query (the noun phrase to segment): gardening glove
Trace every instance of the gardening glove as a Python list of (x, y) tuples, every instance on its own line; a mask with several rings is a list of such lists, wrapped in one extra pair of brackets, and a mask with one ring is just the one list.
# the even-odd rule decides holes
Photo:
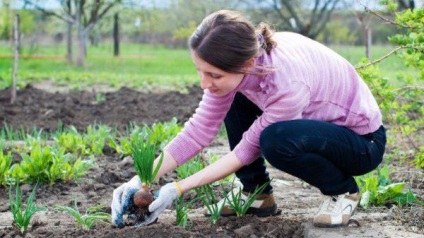
[(112, 220), (112, 224), (120, 228), (124, 227), (125, 225), (123, 218), (123, 216), (133, 204), (133, 197), (136, 192), (141, 188), (142, 184), (138, 176), (134, 176), (131, 180), (123, 184), (117, 188), (113, 192), (113, 197), (111, 206)]
[(176, 182), (172, 182), (174, 183), (169, 183), (165, 185), (160, 189), (158, 197), (150, 204), (149, 208), (149, 212), (151, 212), (151, 214), (142, 222), (137, 223), (136, 226), (147, 225), (152, 223), (156, 221), (159, 216), (165, 209), (170, 207), (174, 201), (175, 200), (182, 194), (181, 190), (179, 186)]

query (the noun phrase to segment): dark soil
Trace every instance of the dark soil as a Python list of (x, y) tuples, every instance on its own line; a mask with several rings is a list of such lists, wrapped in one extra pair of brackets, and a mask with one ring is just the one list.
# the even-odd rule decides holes
[[(114, 189), (135, 175), (132, 163), (123, 163), (119, 155), (109, 151), (105, 155), (96, 158), (96, 166), (90, 169), (88, 173), (77, 182), (58, 182), (53, 185), (42, 185), (37, 188), (36, 204), (50, 208), (47, 212), (39, 212), (34, 216), (30, 228), (25, 237), (235, 237), (302, 237), (304, 233), (304, 226), (312, 217), (320, 203), (321, 195), (318, 190), (289, 175), (283, 173), (273, 168), (268, 169), (273, 180), (274, 194), (278, 206), (283, 211), (280, 215), (264, 218), (249, 216), (238, 218), (220, 218), (217, 224), (212, 225), (206, 216), (202, 216), (203, 208), (198, 204), (190, 213), (190, 227), (185, 229), (176, 225), (174, 208), (166, 209), (157, 222), (149, 226), (139, 227), (128, 226), (122, 229), (115, 228), (108, 224), (100, 224), (90, 230), (85, 230), (77, 226), (74, 218), (67, 213), (56, 211), (54, 205), (73, 206), (76, 197), (81, 212), (100, 203), (104, 211), (109, 212), (112, 195)], [(62, 122), (63, 127), (74, 126), (82, 132), (90, 125), (97, 122), (124, 130), (132, 121), (138, 124), (169, 121), (175, 116), (182, 124), (192, 115), (202, 96), (202, 91), (196, 87), (189, 88), (187, 94), (177, 92), (157, 93), (145, 93), (126, 88), (113, 92), (105, 93), (106, 100), (97, 102), (95, 93), (86, 91), (72, 91), (68, 93), (51, 93), (28, 86), (18, 91), (16, 104), (10, 105), (9, 90), (0, 90), (0, 120), (15, 128), (31, 129), (35, 127), (48, 131), (55, 131)], [(367, 236), (367, 231), (380, 230), (384, 237), (419, 237), (424, 234), (423, 210), (421, 206), (402, 208), (392, 207), (369, 211), (359, 210), (357, 219), (362, 225), (361, 230), (356, 229), (360, 237), (379, 237), (377, 236)], [(23, 237), (20, 233), (12, 227), (13, 220), (8, 205), (7, 188), (0, 186), (0, 237)], [(413, 179), (407, 180), (417, 182), (408, 185), (423, 199), (424, 189), (422, 185), (423, 173), (414, 169)], [(228, 152), (228, 146), (217, 143), (209, 149), (222, 154)], [(175, 179), (176, 173), (171, 173), (161, 179), (154, 189), (158, 189), (160, 185)], [(29, 185), (21, 185), (25, 199), (34, 187)], [(404, 175), (398, 179), (406, 181)], [(189, 192), (186, 197), (194, 197)], [(19, 162), (19, 157), (13, 160)], [(348, 234), (354, 231), (348, 230)]]
[(10, 90), (0, 90), (0, 120), (15, 129), (32, 129), (35, 127), (44, 129), (46, 131), (56, 131), (61, 122), (65, 127), (72, 125), (80, 131), (86, 129), (88, 125), (95, 123), (99, 123), (111, 126), (120, 130), (124, 129), (132, 122), (137, 124), (170, 121), (174, 116), (181, 122), (185, 122), (192, 114), (199, 103), (203, 92), (197, 87), (190, 87), (187, 94), (178, 92), (156, 93), (144, 93), (127, 88), (122, 88), (117, 91), (105, 93), (106, 100), (98, 101), (94, 92), (84, 91), (74, 91), (66, 94), (58, 93), (52, 93), (37, 89), (29, 85), (23, 89), (17, 91), (17, 98), (14, 104), (10, 104)]

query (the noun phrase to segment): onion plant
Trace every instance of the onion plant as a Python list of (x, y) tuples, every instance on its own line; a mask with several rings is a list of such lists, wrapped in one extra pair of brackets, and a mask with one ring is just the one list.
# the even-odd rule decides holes
[(216, 197), (211, 184), (207, 184), (199, 188), (196, 188), (195, 190), (199, 197), (200, 198), (207, 209), (210, 215), (209, 218), (212, 224), (216, 224), (221, 214), (222, 210), (225, 205), (225, 200), (228, 198), (224, 197), (224, 201), (220, 204), (216, 201), (218, 201), (217, 197)]
[(180, 226), (185, 229), (187, 229), (191, 228), (193, 224), (191, 223), (189, 219), (188, 214), (190, 210), (192, 205), (198, 200), (198, 198), (192, 199), (190, 202), (186, 203), (184, 201), (184, 196), (180, 196), (178, 200), (175, 201), (176, 217), (176, 223)]
[(64, 211), (70, 214), (76, 219), (77, 223), (77, 225), (81, 226), (83, 229), (88, 230), (92, 228), (98, 223), (103, 223), (108, 224), (108, 222), (111, 218), (111, 214), (104, 212), (101, 211), (101, 205), (98, 205), (88, 208), (84, 214), (80, 213), (78, 208), (76, 198), (75, 201), (75, 208), (68, 207), (68, 206), (57, 205), (56, 204), (55, 209), (60, 211)]
[(160, 157), (156, 168), (154, 168), (154, 162), (156, 158), (156, 141), (146, 140), (141, 136), (133, 139), (131, 143), (131, 149), (134, 161), (134, 168), (142, 183), (142, 186), (134, 195), (133, 201), (136, 206), (135, 211), (136, 220), (139, 222), (144, 220), (145, 216), (149, 214), (148, 207), (154, 200), (153, 194), (151, 188), (151, 184), (153, 183), (156, 176), (159, 170), (163, 160), (163, 153)]
[[(229, 208), (235, 211), (237, 216), (241, 217), (245, 216), (248, 210), (253, 203), (257, 197), (259, 195), (263, 192), (265, 188), (269, 185), (270, 181), (261, 186), (256, 188), (253, 193), (251, 193), (247, 195), (247, 199), (244, 199), (243, 193), (241, 189), (234, 189), (229, 192), (226, 196), (228, 203)], [(238, 190), (237, 192), (235, 191)]]
[(14, 199), (12, 193), (12, 186), (9, 187), (9, 206), (14, 218), (14, 224), (18, 227), (22, 234), (26, 231), (28, 227), (32, 217), (36, 212), (47, 210), (47, 208), (43, 207), (39, 207), (35, 205), (34, 198), (37, 185), (34, 188), (29, 196), (25, 208), (23, 205), (22, 198), (22, 194), (20, 188), (18, 184), (16, 184), (15, 194)]

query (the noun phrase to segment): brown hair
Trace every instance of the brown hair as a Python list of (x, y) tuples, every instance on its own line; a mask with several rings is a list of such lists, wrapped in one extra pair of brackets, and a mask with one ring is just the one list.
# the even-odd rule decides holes
[[(247, 60), (259, 55), (263, 47), (268, 54), (276, 46), (276, 42), (271, 39), (273, 32), (268, 25), (264, 23), (260, 23), (256, 30), (251, 22), (247, 20), (238, 12), (227, 10), (220, 10), (207, 16), (195, 30), (189, 39), (189, 47), (202, 59), (212, 65), (226, 72), (239, 73), (247, 73), (242, 70)], [(258, 38), (263, 37), (260, 44)]]

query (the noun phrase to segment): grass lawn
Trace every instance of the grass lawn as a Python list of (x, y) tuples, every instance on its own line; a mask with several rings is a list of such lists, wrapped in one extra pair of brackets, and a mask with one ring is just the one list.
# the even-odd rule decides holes
[[(65, 52), (65, 46), (45, 46), (30, 50), (25, 48), (21, 49), (23, 58), (19, 62), (19, 87), (27, 84), (25, 83), (49, 79), (61, 85), (67, 85), (73, 88), (77, 89), (96, 84), (104, 84), (118, 88), (122, 86), (137, 88), (160, 87), (167, 89), (180, 89), (186, 86), (199, 83), (198, 77), (188, 49), (173, 49), (157, 46), (134, 44), (127, 44), (121, 45), (121, 56), (117, 59), (112, 56), (113, 49), (111, 44), (102, 44), (96, 47), (92, 46), (88, 48), (88, 55), (83, 68), (68, 64), (64, 56)], [(0, 88), (8, 87), (11, 76), (11, 65), (13, 61), (9, 58), (10, 50), (6, 44), (0, 44)], [(396, 56), (392, 56), (380, 63), (382, 74), (393, 79), (397, 73), (405, 71), (405, 67), (401, 59)], [(353, 64), (357, 65), (360, 59), (364, 57), (365, 53), (364, 47), (352, 46), (329, 46), (343, 56)], [(395, 47), (387, 46), (374, 46), (372, 50), (373, 59), (376, 59), (386, 54)]]

